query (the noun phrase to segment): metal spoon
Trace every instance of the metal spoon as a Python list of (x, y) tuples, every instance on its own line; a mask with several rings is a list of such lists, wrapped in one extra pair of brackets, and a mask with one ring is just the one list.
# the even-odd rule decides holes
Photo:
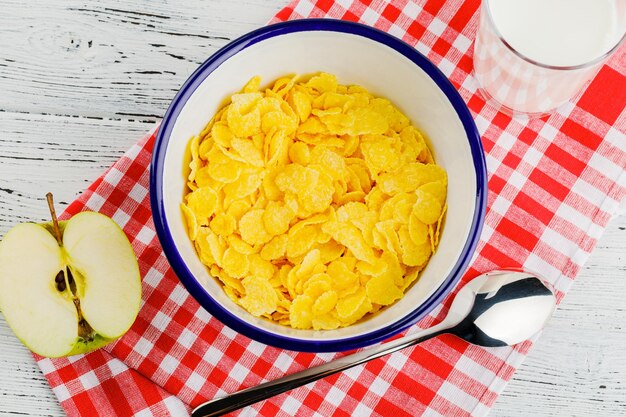
[(477, 277), (466, 284), (457, 294), (445, 319), (440, 323), (428, 329), (367, 349), (345, 356), (324, 364), (317, 366), (231, 394), (225, 397), (211, 400), (193, 410), (192, 417), (206, 417), (219, 416), (317, 380), (445, 333), (449, 333), (476, 345), (491, 347), (513, 345), (528, 339), (541, 330), (555, 309), (556, 300), (552, 292), (536, 277), (529, 273), (516, 271), (494, 271)]

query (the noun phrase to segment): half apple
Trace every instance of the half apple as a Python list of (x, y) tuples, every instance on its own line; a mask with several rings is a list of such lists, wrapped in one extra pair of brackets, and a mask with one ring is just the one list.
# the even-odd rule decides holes
[(67, 356), (92, 351), (122, 336), (132, 325), (138, 313), (141, 300), (141, 281), (136, 257), (126, 235), (114, 221), (105, 215), (93, 212), (82, 212), (63, 222), (57, 222), (49, 196), (53, 222), (45, 224), (23, 223), (12, 228), (0, 243), (0, 308), (8, 324), (20, 340), (35, 353), (49, 357)]

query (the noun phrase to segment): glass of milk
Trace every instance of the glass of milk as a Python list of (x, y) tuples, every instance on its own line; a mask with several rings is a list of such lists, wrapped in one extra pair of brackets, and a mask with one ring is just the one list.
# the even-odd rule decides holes
[(592, 78), (609, 56), (618, 49), (626, 37), (626, 0), (482, 0), (479, 26), (474, 48), (474, 72), (485, 98), (496, 102), (507, 113), (539, 116), (547, 114), (576, 95), (588, 80)]

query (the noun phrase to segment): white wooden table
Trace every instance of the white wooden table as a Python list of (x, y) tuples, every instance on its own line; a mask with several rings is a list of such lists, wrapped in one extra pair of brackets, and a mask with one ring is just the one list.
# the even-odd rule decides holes
[[(17, 222), (42, 221), (48, 216), (44, 196), (47, 191), (53, 191), (60, 210), (73, 200), (135, 141), (159, 120), (177, 89), (199, 63), (229, 40), (265, 23), (283, 6), (286, 0), (141, 1), (137, 0), (91, 2), (74, 0), (51, 0), (27, 3), (21, 0), (0, 0), (0, 237)], [(626, 217), (613, 221), (570, 293), (553, 318), (543, 336), (497, 402), (491, 415), (498, 416), (612, 416), (626, 415)], [(63, 412), (28, 350), (21, 345), (0, 316), (0, 415), (62, 416)]]

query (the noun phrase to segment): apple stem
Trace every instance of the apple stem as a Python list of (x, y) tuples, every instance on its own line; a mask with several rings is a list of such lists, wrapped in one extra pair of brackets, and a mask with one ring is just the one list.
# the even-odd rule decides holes
[(46, 193), (46, 197), (53, 224), (54, 234), (59, 246), (62, 246), (62, 238), (61, 233), (58, 222), (54, 206), (53, 195), (51, 192)]

